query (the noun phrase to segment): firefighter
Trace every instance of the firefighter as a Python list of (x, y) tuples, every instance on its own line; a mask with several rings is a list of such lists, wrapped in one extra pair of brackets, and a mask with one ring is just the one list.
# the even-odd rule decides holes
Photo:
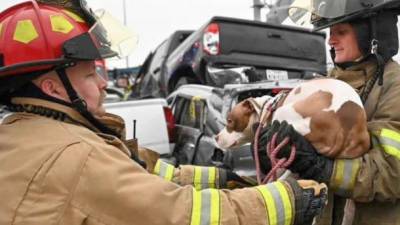
[[(313, 179), (322, 182), (326, 182), (336, 196), (333, 201), (335, 208), (327, 207), (321, 220), (319, 224), (400, 224), (400, 160), (400, 112), (398, 105), (400, 98), (400, 65), (391, 58), (398, 53), (398, 43), (397, 16), (400, 11), (400, 0), (375, 1), (361, 0), (314, 0), (310, 2), (302, 0), (293, 2), (294, 8), (289, 10), (289, 14), (304, 21), (304, 9), (311, 11), (310, 18), (315, 30), (330, 28), (329, 42), (334, 68), (330, 71), (329, 76), (347, 82), (358, 92), (364, 105), (367, 116), (371, 142), (369, 151), (361, 157), (352, 159), (331, 159), (317, 153), (313, 146), (302, 136), (295, 131), (286, 121), (275, 122), (270, 126), (263, 129), (259, 148), (264, 148), (267, 143), (272, 140), (272, 136), (277, 133), (279, 141), (288, 136), (297, 148), (296, 158), (289, 169), (294, 172), (298, 173), (301, 178)], [(267, 171), (270, 166), (268, 157), (264, 154), (261, 161)], [(287, 145), (279, 157), (288, 157), (291, 145)], [(339, 197), (348, 198), (345, 202)]]
[[(158, 163), (155, 169), (162, 178), (148, 173), (137, 163), (130, 159), (131, 154), (121, 133), (123, 126), (122, 119), (106, 113), (102, 104), (107, 79), (96, 73), (96, 60), (119, 55), (131, 44), (119, 42), (133, 36), (123, 34), (114, 21), (109, 20), (108, 14), (101, 12), (95, 15), (86, 5), (84, 1), (55, 1), (36, 0), (18, 4), (0, 13), (0, 91), (1, 103), (6, 105), (12, 113), (5, 118), (0, 126), (0, 209), (0, 224), (111, 224), (115, 225), (132, 224), (160, 225), (175, 224), (288, 224), (311, 224), (312, 219), (321, 209), (325, 202), (326, 192), (324, 185), (313, 181), (284, 180), (257, 187), (232, 190), (219, 190), (214, 188), (226, 177), (214, 168), (188, 167), (176, 169), (162, 162)], [(166, 180), (175, 180), (177, 184)]]

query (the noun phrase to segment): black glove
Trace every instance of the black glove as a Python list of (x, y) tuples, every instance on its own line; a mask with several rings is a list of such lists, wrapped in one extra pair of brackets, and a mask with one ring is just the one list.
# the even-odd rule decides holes
[[(266, 153), (266, 145), (264, 144), (261, 145), (259, 141), (258, 156), (259, 157), (258, 159), (260, 164), (261, 170), (264, 174), (267, 174), (272, 168), (271, 162), (269, 158)], [(250, 147), (252, 155), (254, 160), (258, 160), (255, 157), (254, 152), (255, 146), (255, 142), (254, 139), (251, 143)], [(259, 125), (260, 125), (259, 123), (255, 123), (254, 125), (253, 123), (253, 133), (256, 133), (256, 131)], [(262, 133), (263, 132), (260, 132), (260, 138)], [(262, 147), (259, 146), (264, 146)]]
[[(295, 198), (295, 218), (294, 225), (311, 225), (315, 216), (320, 215), (327, 201), (327, 189), (325, 185), (316, 183), (317, 182), (304, 180), (302, 181), (297, 181), (293, 179), (288, 179), (284, 181), (286, 181), (291, 187), (293, 191)], [(314, 187), (317, 189), (321, 188), (318, 196), (315, 196)], [(302, 183), (309, 187), (302, 187)]]
[(289, 158), (291, 150), (291, 143), (296, 147), (296, 154), (295, 159), (288, 169), (289, 169), (293, 172), (298, 173), (301, 178), (308, 179), (312, 179), (321, 182), (328, 183), (332, 174), (333, 166), (333, 160), (319, 154), (316, 150), (302, 135), (295, 131), (292, 125), (290, 125), (285, 121), (282, 122), (276, 121), (261, 130), (258, 145), (260, 163), (263, 169), (267, 169), (271, 167), (271, 163), (266, 153), (266, 144), (272, 140), (273, 135), (277, 133), (276, 146), (286, 137), (290, 138), (289, 143), (283, 147), (277, 156), (280, 158)]

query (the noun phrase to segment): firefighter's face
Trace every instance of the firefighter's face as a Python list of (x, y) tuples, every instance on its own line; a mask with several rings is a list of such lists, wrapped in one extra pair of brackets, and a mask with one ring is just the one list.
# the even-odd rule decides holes
[(340, 24), (333, 25), (330, 29), (329, 45), (334, 48), (335, 52), (335, 60), (334, 58), (335, 63), (353, 62), (354, 61), (362, 56), (360, 49), (357, 42), (356, 33), (353, 27), (348, 23), (342, 23)]
[(74, 88), (77, 92), (81, 98), (82, 98), (86, 101), (89, 112), (95, 115), (100, 116), (105, 115), (105, 110), (103, 106), (103, 102), (106, 95), (105, 89), (107, 85), (106, 79), (99, 74), (96, 73), (96, 67), (94, 61), (87, 61), (85, 62), (78, 62), (76, 66), (68, 68), (66, 72)]

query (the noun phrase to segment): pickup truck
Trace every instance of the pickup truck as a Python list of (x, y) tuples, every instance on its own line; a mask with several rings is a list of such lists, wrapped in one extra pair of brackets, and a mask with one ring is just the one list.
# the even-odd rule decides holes
[(165, 64), (166, 60), (172, 51), (184, 41), (194, 30), (178, 30), (173, 33), (160, 44), (159, 44), (155, 50), (148, 55), (142, 65), (134, 84), (132, 95), (132, 97), (137, 98), (162, 97), (166, 96), (162, 94), (165, 93), (163, 86), (159, 86), (166, 81), (164, 76), (165, 72)]
[[(224, 17), (214, 17), (193, 33), (169, 55), (163, 72), (166, 79), (160, 86), (166, 88), (159, 91), (170, 93), (179, 86), (190, 83), (204, 84), (221, 88), (227, 83), (245, 83), (266, 80), (303, 79), (311, 76), (315, 73), (326, 74), (326, 56), (325, 33), (313, 32), (305, 29), (256, 21)], [(238, 67), (247, 67), (245, 72), (249, 74), (249, 80), (243, 80), (230, 74), (220, 74), (215, 71)]]
[(170, 138), (169, 136), (173, 128), (174, 124), (171, 110), (169, 109), (165, 99), (156, 98), (156, 99), (133, 100), (110, 103), (106, 103), (105, 106), (107, 112), (118, 115), (124, 119), (126, 127), (126, 138), (128, 139), (137, 138), (139, 145), (153, 150), (162, 155), (166, 155), (170, 154), (170, 146), (169, 142)]

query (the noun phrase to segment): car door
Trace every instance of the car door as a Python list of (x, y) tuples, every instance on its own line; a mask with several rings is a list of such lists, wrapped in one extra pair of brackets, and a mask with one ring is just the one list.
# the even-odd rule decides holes
[(182, 95), (177, 95), (174, 100), (172, 104), (172, 110), (174, 114), (176, 122), (175, 133), (175, 139), (176, 141), (173, 154), (177, 161), (177, 164), (192, 164), (196, 163), (196, 158), (198, 142), (203, 135), (205, 112), (206, 114), (206, 105), (203, 99), (190, 96)]

